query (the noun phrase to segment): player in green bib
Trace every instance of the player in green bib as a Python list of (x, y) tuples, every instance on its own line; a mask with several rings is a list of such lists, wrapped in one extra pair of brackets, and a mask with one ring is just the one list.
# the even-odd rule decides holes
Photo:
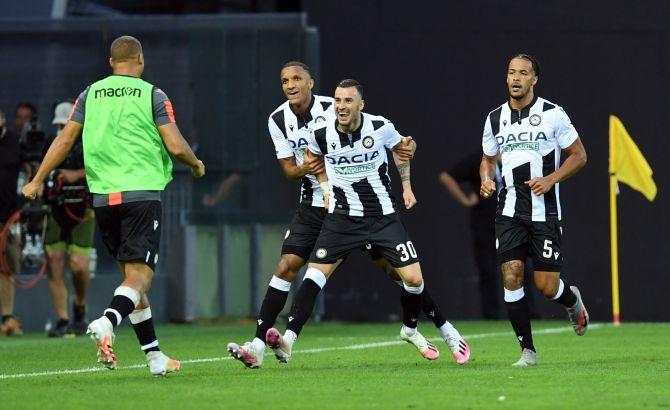
[(33, 180), (22, 189), (27, 199), (34, 199), (48, 174), (63, 161), (81, 133), (82, 136), (86, 178), (92, 196), (95, 216), (107, 249), (119, 263), (126, 278), (115, 291), (111, 303), (100, 318), (90, 323), (87, 332), (97, 345), (99, 362), (111, 369), (117, 368), (117, 361), (112, 345), (114, 338), (113, 330), (125, 317), (129, 317), (147, 360), (151, 374), (157, 376), (179, 370), (180, 363), (162, 353), (159, 349), (147, 296), (157, 262), (161, 227), (161, 193), (172, 178), (172, 163), (170, 155), (190, 167), (194, 178), (201, 178), (205, 172), (204, 164), (195, 156), (176, 125), (171, 102), (163, 91), (140, 78), (144, 69), (144, 58), (140, 42), (131, 36), (122, 36), (112, 42), (110, 64), (114, 74), (91, 85), (79, 95), (68, 121), (60, 135), (54, 140)]

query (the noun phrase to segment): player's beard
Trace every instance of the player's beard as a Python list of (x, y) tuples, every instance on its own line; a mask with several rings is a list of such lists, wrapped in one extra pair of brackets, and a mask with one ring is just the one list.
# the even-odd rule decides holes
[(524, 99), (528, 94), (529, 90), (525, 90), (527, 91), (522, 94), (518, 95), (514, 95), (510, 92), (509, 94), (510, 98), (511, 98), (518, 101)]

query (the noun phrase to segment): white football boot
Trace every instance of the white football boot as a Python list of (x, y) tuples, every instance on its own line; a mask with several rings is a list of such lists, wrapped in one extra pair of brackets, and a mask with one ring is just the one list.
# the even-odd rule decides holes
[(292, 344), (288, 343), (286, 340), (276, 328), (270, 328), (266, 333), (266, 342), (268, 346), (272, 349), (278, 361), (282, 363), (286, 363), (290, 360), (291, 356), (292, 348)]
[(423, 357), (428, 360), (435, 360), (439, 358), (439, 351), (436, 346), (426, 339), (417, 329), (414, 334), (410, 336), (405, 333), (405, 326), (401, 326), (400, 338), (405, 341), (415, 346), (422, 356)]
[(246, 342), (241, 346), (232, 342), (227, 345), (227, 349), (231, 356), (236, 359), (243, 363), (245, 366), (253, 369), (260, 368), (262, 364), (264, 356), (264, 352), (258, 352), (251, 342)]
[(180, 370), (180, 363), (178, 360), (170, 358), (160, 351), (151, 351), (146, 354), (147, 363), (152, 376), (164, 376), (168, 373), (176, 372)]
[(520, 359), (511, 366), (524, 367), (534, 366), (539, 364), (536, 353), (530, 349), (524, 348), (521, 355)]
[(110, 369), (117, 369), (117, 359), (112, 347), (115, 337), (112, 324), (108, 318), (103, 316), (98, 319), (90, 323), (86, 332), (97, 345), (97, 361)]

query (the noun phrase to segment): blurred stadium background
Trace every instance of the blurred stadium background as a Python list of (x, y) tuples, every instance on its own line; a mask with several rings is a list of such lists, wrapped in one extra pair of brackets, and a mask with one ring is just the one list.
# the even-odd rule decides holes
[[(328, 1), (306, 0), (193, 1), (27, 0), (0, 4), (0, 107), (11, 122), (15, 104), (26, 101), (36, 104), (42, 129), (52, 135), (51, 118), (55, 102), (76, 97), (87, 85), (109, 73), (107, 62), (110, 42), (119, 35), (130, 34), (142, 41), (147, 64), (144, 78), (165, 90), (173, 102), (179, 126), (208, 167), (206, 179), (193, 182), (187, 169), (177, 166), (164, 201), (164, 223), (159, 265), (152, 292), (154, 317), (162, 322), (254, 317), (279, 257), (282, 239), (298, 198), (298, 185), (285, 180), (277, 163), (266, 126), (268, 114), (284, 100), (278, 79), (280, 65), (293, 58), (305, 61), (316, 72), (316, 93), (331, 95), (338, 80), (351, 77), (360, 81), (366, 89), (366, 111), (391, 118), (400, 132), (414, 137), (420, 145), (411, 175), (419, 208), (401, 214), (419, 252), (428, 285), (450, 319), (480, 319), (477, 269), (472, 254), (468, 211), (450, 199), (438, 181), (438, 173), (479, 148), (484, 116), (507, 98), (504, 80), (507, 59), (519, 51), (535, 55), (544, 69), (535, 93), (565, 107), (587, 148), (589, 164), (561, 187), (564, 222), (564, 276), (580, 287), (594, 321), (611, 321), (608, 172), (608, 115), (620, 117), (653, 168), (660, 195), (651, 203), (624, 185), (619, 198), (621, 305), (623, 321), (670, 321), (670, 305), (663, 303), (669, 288), (664, 234), (670, 227), (665, 191), (670, 167), (662, 160), (670, 146), (667, 124), (667, 93), (670, 88), (670, 2), (648, 1), (640, 8), (622, 0), (592, 2), (512, 0), (448, 1), (348, 0)], [(353, 256), (328, 284), (319, 314), (325, 320), (386, 321), (399, 319), (398, 289), (362, 254)], [(15, 311), (27, 330), (41, 330), (54, 311), (44, 279), (33, 288), (17, 291)], [(89, 312), (101, 312), (119, 278), (116, 266), (97, 237), (98, 265), (90, 289)], [(204, 204), (226, 178), (232, 187), (228, 195), (212, 207)], [(539, 316), (564, 318), (563, 310), (551, 303), (537, 303)]]

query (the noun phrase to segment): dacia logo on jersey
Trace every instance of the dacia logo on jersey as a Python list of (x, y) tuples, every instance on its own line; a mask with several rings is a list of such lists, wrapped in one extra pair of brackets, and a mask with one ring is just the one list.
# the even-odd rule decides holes
[(291, 146), (291, 148), (296, 149), (304, 148), (308, 146), (308, 141), (304, 138), (300, 138), (297, 142), (297, 144), (295, 141), (288, 139), (289, 143)]
[(373, 152), (368, 152), (354, 155), (350, 157), (345, 156), (341, 156), (336, 158), (331, 156), (326, 156), (327, 161), (333, 165), (337, 165), (358, 164), (366, 162), (372, 161), (379, 156), (379, 151), (377, 150)]
[(374, 140), (371, 136), (367, 136), (363, 138), (362, 143), (364, 147), (369, 149), (370, 148), (374, 145)]
[(321, 116), (317, 116), (315, 120), (314, 119), (315, 123), (317, 123), (325, 121), (325, 117)]
[(496, 136), (496, 140), (499, 146), (500, 145), (519, 142), (530, 142), (542, 140), (546, 141), (548, 140), (544, 132), (541, 131), (537, 133), (529, 132), (522, 132), (516, 135), (514, 134), (508, 134), (507, 137), (502, 135)]
[(114, 88), (110, 87), (106, 89), (99, 89), (95, 90), (94, 97), (96, 99), (100, 97), (119, 97), (128, 96), (141, 97), (141, 91), (139, 88), (125, 87), (120, 87)]

